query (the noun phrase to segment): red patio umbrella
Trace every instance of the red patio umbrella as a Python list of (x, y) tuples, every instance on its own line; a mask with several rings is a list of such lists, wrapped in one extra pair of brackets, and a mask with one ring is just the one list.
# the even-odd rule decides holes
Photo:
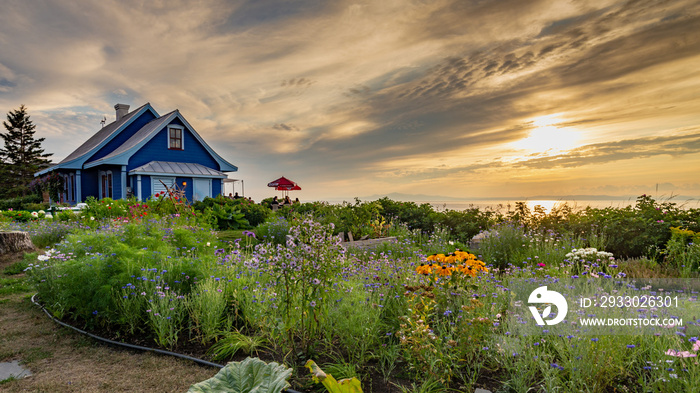
[(285, 197), (289, 191), (296, 190), (301, 190), (301, 188), (294, 182), (284, 177), (280, 177), (280, 178), (268, 183), (268, 187), (272, 187), (276, 190), (283, 191), (285, 192)]

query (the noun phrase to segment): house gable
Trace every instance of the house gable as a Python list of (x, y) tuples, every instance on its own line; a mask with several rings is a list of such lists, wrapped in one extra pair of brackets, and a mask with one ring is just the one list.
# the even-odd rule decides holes
[(149, 111), (146, 111), (135, 119), (127, 126), (123, 128), (123, 130), (116, 135), (93, 155), (85, 161), (87, 163), (98, 160), (110, 154), (121, 147), (122, 145), (137, 133), (147, 124), (160, 116)]
[[(210, 147), (177, 110), (158, 118), (152, 120), (119, 147), (109, 154), (97, 160), (86, 163), (85, 168), (106, 164), (119, 165), (128, 165), (128, 171), (154, 160), (192, 163), (197, 163), (208, 166), (223, 172), (232, 171), (238, 171), (236, 167), (219, 156)], [(182, 129), (182, 141), (184, 150), (169, 149), (168, 128), (171, 124)]]
[(115, 139), (120, 139), (127, 138), (140, 129), (139, 124), (144, 124), (152, 119), (160, 116), (150, 104), (151, 103), (147, 103), (133, 111), (128, 113), (118, 120), (106, 125), (70, 154), (58, 164), (40, 171), (35, 174), (36, 177), (56, 170), (65, 169), (82, 169), (86, 161), (93, 160), (95, 156), (100, 154), (105, 155), (118, 147), (119, 143), (110, 143)]
[(136, 168), (154, 160), (157, 156), (159, 161), (190, 163), (200, 164), (213, 169), (219, 170), (219, 164), (193, 135), (187, 127), (184, 127), (182, 134), (184, 150), (177, 150), (168, 148), (169, 139), (168, 130), (170, 124), (185, 126), (175, 119), (160, 130), (132, 156), (129, 160), (127, 168)]

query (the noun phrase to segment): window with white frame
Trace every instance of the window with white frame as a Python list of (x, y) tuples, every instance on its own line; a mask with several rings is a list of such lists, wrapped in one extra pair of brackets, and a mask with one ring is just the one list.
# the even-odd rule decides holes
[(183, 150), (184, 147), (183, 142), (183, 128), (175, 126), (169, 126), (168, 129), (169, 141), (168, 148), (174, 150)]

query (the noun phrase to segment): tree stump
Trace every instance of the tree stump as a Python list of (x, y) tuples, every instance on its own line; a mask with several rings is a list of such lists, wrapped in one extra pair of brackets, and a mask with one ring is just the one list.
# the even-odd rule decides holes
[(27, 232), (15, 231), (10, 232), (0, 232), (0, 255), (17, 252), (34, 250), (35, 248)]

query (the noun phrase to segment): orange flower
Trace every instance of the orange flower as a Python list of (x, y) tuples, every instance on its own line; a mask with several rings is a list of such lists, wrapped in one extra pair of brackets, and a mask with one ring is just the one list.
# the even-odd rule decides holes
[(437, 270), (438, 275), (443, 276), (450, 276), (452, 273), (453, 268), (452, 267), (444, 266), (439, 267)]
[(421, 264), (420, 266), (416, 268), (416, 272), (419, 274), (430, 274), (432, 271), (432, 267), (431, 265), (427, 265)]

